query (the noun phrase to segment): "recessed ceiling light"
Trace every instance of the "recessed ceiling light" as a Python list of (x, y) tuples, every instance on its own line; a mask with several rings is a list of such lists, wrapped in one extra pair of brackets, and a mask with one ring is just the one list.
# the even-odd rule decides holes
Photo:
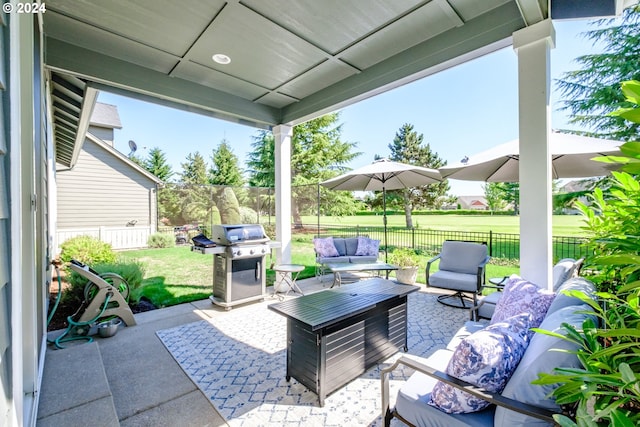
[(228, 56), (224, 54), (214, 54), (213, 56), (212, 54), (212, 59), (217, 63), (225, 65), (230, 63), (231, 62), (231, 58)]

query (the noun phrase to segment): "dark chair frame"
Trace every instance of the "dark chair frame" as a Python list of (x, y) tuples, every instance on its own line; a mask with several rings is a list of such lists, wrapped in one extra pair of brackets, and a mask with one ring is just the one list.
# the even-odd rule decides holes
[[(484, 261), (479, 264), (477, 272), (477, 284), (475, 292), (465, 292), (472, 294), (472, 298), (467, 296), (464, 291), (456, 291), (455, 293), (451, 294), (442, 295), (437, 298), (438, 302), (451, 307), (467, 309), (472, 309), (477, 306), (477, 296), (481, 291), (486, 280), (486, 265), (490, 260), (491, 258), (488, 254)], [(441, 254), (439, 254), (428, 261), (425, 269), (426, 283), (429, 287), (429, 278), (431, 266), (435, 261), (441, 258)], [(462, 242), (482, 244), (486, 246), (486, 242), (466, 241)], [(459, 303), (448, 301), (453, 298), (459, 299)], [(450, 242), (454, 240), (446, 240)]]

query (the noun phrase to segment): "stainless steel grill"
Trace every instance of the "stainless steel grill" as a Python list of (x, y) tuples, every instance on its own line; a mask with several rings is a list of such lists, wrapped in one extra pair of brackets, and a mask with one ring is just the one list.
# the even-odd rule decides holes
[(213, 225), (211, 240), (225, 249), (214, 254), (213, 273), (213, 294), (211, 299), (213, 303), (225, 307), (228, 311), (232, 306), (264, 298), (266, 291), (266, 275), (265, 258), (270, 249), (270, 239), (266, 235), (262, 226), (258, 224), (242, 224), (238, 225)]

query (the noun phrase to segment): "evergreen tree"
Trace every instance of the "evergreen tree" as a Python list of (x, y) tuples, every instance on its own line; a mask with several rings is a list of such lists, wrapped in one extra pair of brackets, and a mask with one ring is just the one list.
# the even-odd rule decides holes
[(234, 154), (227, 140), (222, 140), (222, 141), (215, 150), (214, 148), (211, 158), (212, 164), (209, 170), (209, 183), (213, 185), (222, 185), (236, 187), (240, 187), (244, 184), (244, 180), (241, 169), (240, 170), (238, 157)]
[[(393, 141), (388, 147), (391, 151), (390, 160), (413, 165), (429, 168), (436, 169), (446, 165), (446, 161), (442, 160), (437, 153), (432, 151), (430, 145), (423, 143), (423, 135), (416, 132), (413, 125), (406, 123), (397, 131)], [(413, 209), (424, 207), (434, 207), (439, 199), (450, 189), (447, 181), (441, 182), (418, 187), (398, 191), (403, 195), (404, 202), (405, 218), (407, 228), (413, 228), (411, 213)]]
[(189, 153), (186, 158), (186, 162), (181, 164), (183, 171), (181, 175), (181, 181), (185, 184), (196, 184), (203, 185), (208, 183), (206, 170), (207, 171), (205, 160), (199, 152)]
[[(354, 152), (355, 143), (345, 142), (340, 139), (341, 127), (338, 123), (340, 113), (332, 113), (295, 126), (293, 130), (291, 161), (293, 193), (292, 204), (294, 223), (301, 224), (301, 211), (315, 209), (317, 205), (317, 184), (343, 172), (346, 164), (361, 153)], [(275, 187), (275, 142), (272, 132), (260, 131), (252, 143), (253, 151), (249, 156), (247, 163), (251, 185), (265, 187)], [(337, 192), (324, 192), (322, 196), (323, 208), (326, 212), (338, 212), (331, 207), (340, 208), (339, 213), (352, 212), (358, 204), (351, 195), (346, 196)], [(334, 202), (341, 199), (342, 207)]]
[(148, 171), (163, 181), (168, 181), (173, 174), (172, 167), (168, 164), (165, 153), (157, 147), (153, 147), (149, 152), (147, 159), (143, 161), (141, 165)]
[(210, 215), (211, 208), (214, 203), (207, 178), (207, 166), (205, 160), (199, 152), (187, 154), (186, 163), (181, 163), (183, 170), (181, 174), (181, 180), (182, 186), (180, 198), (183, 202), (182, 207), (182, 216), (186, 222), (196, 223), (205, 222)]
[(567, 72), (556, 82), (566, 100), (562, 109), (572, 114), (569, 122), (589, 131), (578, 133), (610, 139), (627, 141), (640, 139), (640, 124), (625, 122), (622, 117), (609, 115), (612, 111), (629, 106), (620, 88), (620, 82), (640, 79), (640, 6), (635, 6), (624, 11), (622, 18), (595, 21), (597, 28), (584, 33), (585, 37), (595, 43), (603, 43), (604, 53), (580, 56), (575, 61), (580, 64), (581, 69)]

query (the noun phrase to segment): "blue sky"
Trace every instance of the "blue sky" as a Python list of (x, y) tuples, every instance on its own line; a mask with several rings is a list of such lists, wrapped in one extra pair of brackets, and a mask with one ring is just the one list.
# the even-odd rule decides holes
[[(404, 123), (410, 123), (438, 155), (452, 164), (463, 158), (518, 137), (517, 58), (514, 50), (510, 47), (344, 108), (341, 113), (342, 140), (359, 143), (356, 150), (363, 153), (349, 165), (354, 169), (371, 162), (376, 154), (383, 156), (390, 155), (388, 146), (392, 141), (396, 132)], [(158, 147), (165, 152), (174, 171), (180, 171), (187, 154), (199, 151), (208, 161), (212, 151), (224, 139), (228, 140), (243, 167), (257, 129), (103, 92), (97, 101), (117, 105), (123, 127), (115, 132), (115, 147), (127, 155), (129, 151), (128, 140), (134, 140), (139, 148), (137, 154), (146, 158), (149, 148)], [(580, 68), (573, 60), (580, 55), (597, 52), (590, 42), (579, 35), (594, 26), (588, 26), (588, 21), (554, 21), (556, 32), (556, 48), (551, 51), (552, 102), (552, 129), (567, 128), (565, 113), (557, 111), (561, 104), (553, 80), (564, 72)], [(450, 180), (451, 195), (480, 195), (484, 193), (481, 182)]]

